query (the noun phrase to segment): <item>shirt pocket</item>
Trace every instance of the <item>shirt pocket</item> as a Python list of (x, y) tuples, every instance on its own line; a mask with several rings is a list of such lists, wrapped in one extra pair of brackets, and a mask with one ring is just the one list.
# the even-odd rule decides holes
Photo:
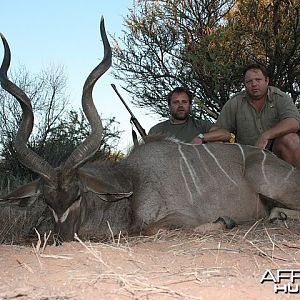
[(263, 122), (262, 124), (264, 128), (264, 130), (267, 130), (273, 127), (278, 123), (280, 122), (280, 119), (276, 108), (274, 104), (269, 104), (268, 102), (268, 107), (264, 110), (263, 110), (261, 114), (262, 122)]

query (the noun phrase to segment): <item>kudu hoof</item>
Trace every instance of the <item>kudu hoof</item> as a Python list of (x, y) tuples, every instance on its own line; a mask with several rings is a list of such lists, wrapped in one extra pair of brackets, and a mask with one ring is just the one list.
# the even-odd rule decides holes
[(224, 216), (220, 217), (215, 221), (212, 223), (220, 223), (224, 225), (226, 229), (231, 229), (237, 226), (237, 223), (231, 218), (227, 216)]
[(273, 224), (281, 224), (282, 222), (287, 220), (287, 215), (283, 212), (278, 212), (278, 215), (275, 217), (269, 219), (269, 222)]

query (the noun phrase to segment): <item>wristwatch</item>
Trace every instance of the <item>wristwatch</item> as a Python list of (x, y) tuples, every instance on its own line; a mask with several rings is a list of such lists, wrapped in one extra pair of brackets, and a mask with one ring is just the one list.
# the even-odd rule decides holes
[(204, 142), (204, 135), (205, 134), (201, 133), (197, 136)]

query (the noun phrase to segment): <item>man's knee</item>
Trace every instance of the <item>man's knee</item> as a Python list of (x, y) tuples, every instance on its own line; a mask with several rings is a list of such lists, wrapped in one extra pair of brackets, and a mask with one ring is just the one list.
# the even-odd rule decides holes
[(292, 133), (281, 137), (275, 140), (272, 150), (274, 154), (275, 154), (279, 157), (287, 162), (296, 168), (300, 170), (300, 139), (297, 133)]
[(281, 154), (287, 152), (293, 152), (298, 150), (299, 148), (300, 150), (300, 139), (298, 134), (296, 133), (290, 133), (276, 139), (273, 146), (273, 152)]

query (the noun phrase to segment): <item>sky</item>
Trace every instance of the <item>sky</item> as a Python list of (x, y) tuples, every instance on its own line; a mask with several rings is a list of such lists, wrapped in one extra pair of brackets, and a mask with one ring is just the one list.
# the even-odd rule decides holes
[[(11, 48), (12, 56), (10, 71), (23, 66), (31, 73), (36, 73), (52, 65), (64, 67), (65, 74), (68, 78), (67, 87), (71, 97), (70, 101), (71, 107), (76, 109), (80, 107), (81, 101), (82, 88), (87, 76), (103, 57), (103, 49), (99, 31), (99, 23), (102, 15), (104, 19), (107, 33), (112, 46), (113, 42), (109, 35), (120, 38), (124, 29), (124, 18), (129, 13), (128, 9), (133, 7), (134, 0), (54, 0), (29, 0), (23, 1), (12, 0), (8, 1), (1, 1), (0, 12), (0, 31), (6, 38)], [(119, 150), (126, 151), (132, 144), (130, 116), (113, 89), (110, 84), (114, 83), (135, 116), (147, 132), (155, 124), (161, 119), (158, 115), (148, 115), (146, 111), (131, 104), (129, 97), (121, 87), (122, 83), (115, 80), (109, 69), (99, 80), (94, 89), (94, 101), (99, 112), (103, 118), (115, 117), (119, 124), (117, 129), (125, 131), (120, 138)], [(0, 44), (0, 60), (3, 56), (3, 48)]]

